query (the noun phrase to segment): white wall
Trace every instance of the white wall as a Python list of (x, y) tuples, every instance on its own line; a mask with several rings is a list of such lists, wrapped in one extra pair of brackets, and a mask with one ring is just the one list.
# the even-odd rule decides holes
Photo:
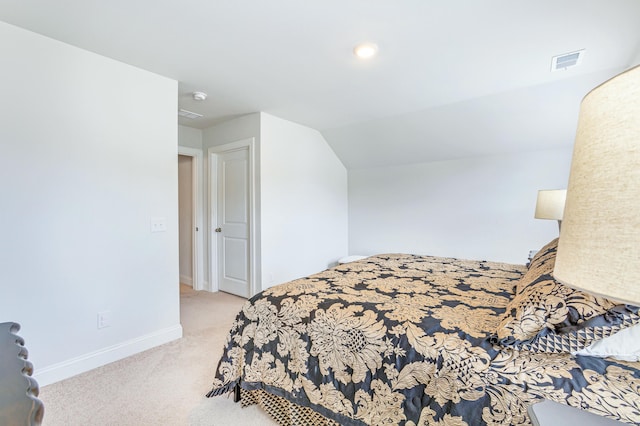
[(231, 120), (225, 121), (203, 130), (203, 146), (205, 150), (211, 147), (225, 144), (248, 138), (256, 138), (256, 142), (259, 143), (260, 131), (260, 113), (252, 113), (235, 118)]
[(538, 189), (551, 189), (566, 188), (571, 157), (571, 149), (564, 149), (398, 166), (353, 170), (349, 171), (349, 253), (369, 255), (379, 253), (399, 252), (525, 263), (529, 249), (537, 249), (558, 235), (557, 222), (533, 219)]
[(202, 149), (203, 147), (203, 134), (202, 130), (181, 125), (178, 125), (178, 145), (191, 148)]
[[(177, 82), (0, 22), (0, 50), (3, 56), (0, 71), (0, 191), (2, 195), (0, 257), (2, 294), (0, 298), (0, 321), (19, 321), (41, 386), (182, 336), (179, 318), (177, 206)], [(167, 232), (150, 233), (150, 217), (166, 218)], [(110, 311), (112, 326), (97, 330), (97, 312)]]
[(261, 113), (261, 176), (262, 282), (264, 288), (323, 270), (348, 253), (348, 222), (347, 171), (320, 133), (313, 129), (263, 113)]

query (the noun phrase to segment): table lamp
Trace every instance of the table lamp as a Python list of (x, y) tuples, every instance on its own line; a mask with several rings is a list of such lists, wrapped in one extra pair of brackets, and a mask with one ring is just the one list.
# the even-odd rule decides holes
[(560, 190), (539, 190), (538, 192), (535, 212), (534, 217), (538, 219), (550, 219), (558, 221), (559, 230), (561, 230), (561, 224), (563, 217), (566, 194), (565, 188)]
[(640, 66), (622, 73), (602, 84), (586, 95), (581, 104), (561, 230), (554, 272), (554, 277), (563, 284), (620, 302), (638, 306), (640, 302)]

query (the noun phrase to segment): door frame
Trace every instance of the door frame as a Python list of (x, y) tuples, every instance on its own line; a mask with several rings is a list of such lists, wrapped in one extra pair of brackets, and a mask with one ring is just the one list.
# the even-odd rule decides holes
[(178, 155), (191, 157), (192, 181), (192, 272), (192, 285), (194, 290), (206, 290), (206, 283), (203, 282), (203, 275), (204, 256), (203, 249), (204, 245), (203, 240), (203, 228), (202, 224), (203, 220), (203, 193), (202, 189), (203, 175), (203, 152), (201, 149), (178, 146)]
[(209, 267), (210, 291), (219, 291), (219, 275), (217, 241), (218, 237), (214, 231), (217, 226), (218, 220), (217, 206), (218, 194), (217, 186), (218, 156), (225, 153), (248, 148), (249, 174), (249, 265), (248, 276), (250, 297), (256, 294), (259, 290), (257, 286), (258, 264), (256, 233), (256, 195), (255, 150), (255, 137), (244, 139), (208, 148), (208, 184), (209, 188), (208, 217), (209, 221), (208, 231)]

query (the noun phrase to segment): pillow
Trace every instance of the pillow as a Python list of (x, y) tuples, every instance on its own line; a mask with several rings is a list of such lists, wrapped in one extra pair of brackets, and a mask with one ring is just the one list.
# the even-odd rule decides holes
[(585, 321), (577, 326), (563, 326), (552, 329), (546, 328), (540, 331), (536, 337), (527, 342), (517, 342), (509, 346), (519, 349), (537, 353), (575, 353), (600, 340), (605, 339), (640, 323), (640, 318), (637, 307), (626, 305), (618, 305), (606, 313)]
[(594, 342), (590, 345), (580, 350), (572, 352), (575, 355), (591, 356), (601, 358), (610, 357), (618, 360), (635, 362), (640, 360), (640, 323), (624, 329), (608, 337)]
[(557, 237), (545, 246), (534, 256), (527, 271), (518, 282), (514, 296), (507, 306), (494, 337), (493, 342), (508, 346), (531, 343), (537, 338), (559, 331), (563, 333), (572, 333), (588, 326), (595, 327), (622, 325), (626, 327), (633, 324), (637, 310), (633, 311), (632, 306), (628, 309), (616, 302), (573, 289), (557, 282), (552, 275), (555, 264), (558, 241)]
[(540, 275), (539, 271), (545, 268), (546, 265), (550, 262), (555, 263), (555, 257), (557, 252), (557, 248), (559, 239), (555, 238), (540, 249), (533, 257), (527, 265), (528, 271), (533, 271), (530, 273)]

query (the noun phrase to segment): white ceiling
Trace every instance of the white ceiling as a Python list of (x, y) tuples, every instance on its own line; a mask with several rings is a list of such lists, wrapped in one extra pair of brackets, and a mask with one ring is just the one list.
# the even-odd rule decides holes
[[(181, 124), (201, 128), (238, 115), (260, 111), (319, 129), (348, 168), (437, 160), (484, 154), (568, 146), (572, 143), (579, 101), (590, 88), (640, 61), (640, 0), (483, 0), (305, 0), (30, 0), (0, 0), (1, 20), (180, 81), (179, 107), (204, 114), (203, 120), (179, 120)], [(551, 56), (586, 48), (582, 65), (565, 71), (550, 73)], [(358, 61), (352, 54), (353, 46), (365, 40), (379, 44), (379, 55), (369, 62)], [(193, 90), (208, 92), (207, 101), (197, 103), (190, 98)]]

